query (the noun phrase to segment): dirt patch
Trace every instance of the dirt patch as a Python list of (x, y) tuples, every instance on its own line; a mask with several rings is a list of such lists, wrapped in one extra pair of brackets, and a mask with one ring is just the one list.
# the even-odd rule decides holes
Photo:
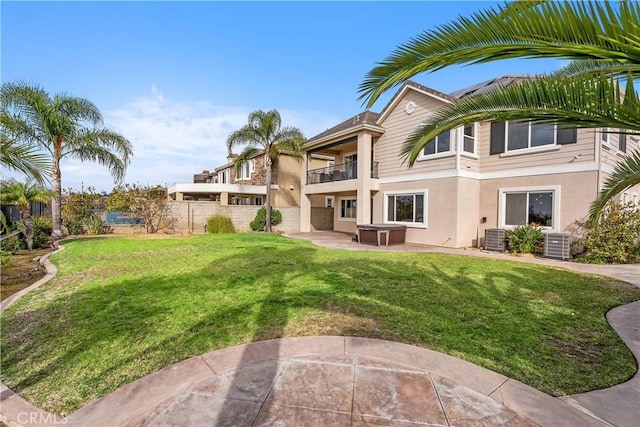
[(1, 300), (3, 300), (36, 282), (46, 275), (46, 269), (35, 259), (43, 256), (52, 250), (49, 248), (33, 250), (32, 252), (24, 251), (11, 255), (11, 265), (8, 267), (3, 267), (0, 277), (0, 288)]

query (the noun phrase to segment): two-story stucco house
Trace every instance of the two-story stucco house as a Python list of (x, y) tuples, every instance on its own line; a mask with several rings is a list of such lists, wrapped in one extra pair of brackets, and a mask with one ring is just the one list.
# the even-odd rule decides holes
[[(526, 122), (474, 123), (440, 134), (433, 143), (428, 145), (412, 169), (402, 162), (401, 148), (405, 140), (430, 116), (444, 106), (465, 97), (488, 90), (497, 85), (510, 85), (526, 77), (504, 76), (448, 95), (410, 81), (403, 85), (380, 114), (365, 111), (310, 139), (305, 143), (301, 195), (301, 231), (312, 231), (310, 208), (320, 206), (334, 206), (334, 230), (355, 233), (357, 224), (406, 224), (408, 242), (451, 247), (464, 247), (478, 244), (488, 227), (506, 229), (519, 225), (534, 223), (556, 232), (570, 232), (575, 221), (586, 218), (589, 207), (617, 162), (639, 146), (637, 139), (616, 133), (616, 129), (569, 129)], [(639, 190), (637, 186), (620, 196), (626, 201), (637, 201)]]
[[(216, 168), (213, 172), (205, 171), (194, 175), (193, 183), (178, 183), (169, 187), (168, 192), (170, 199), (177, 200), (212, 201), (218, 202), (222, 205), (255, 205), (262, 206), (266, 199), (266, 177), (264, 165), (265, 157), (264, 153), (260, 153), (238, 168), (234, 164), (235, 155), (230, 155), (226, 164)], [(281, 154), (278, 158), (277, 166), (272, 173), (272, 206), (277, 207), (299, 206), (300, 188), (300, 175), (301, 167), (299, 161), (286, 154)]]

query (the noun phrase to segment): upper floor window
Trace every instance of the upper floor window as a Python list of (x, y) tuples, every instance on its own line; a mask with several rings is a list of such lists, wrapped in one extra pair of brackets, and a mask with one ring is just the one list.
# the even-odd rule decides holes
[(533, 124), (529, 122), (507, 122), (507, 151), (537, 147), (545, 145), (555, 145), (556, 139), (555, 126), (546, 124)]
[(602, 128), (601, 135), (601, 140), (603, 144), (608, 145), (609, 143), (609, 128)]
[(250, 160), (236, 166), (236, 180), (249, 180), (254, 169), (255, 171), (254, 160)]
[(475, 124), (469, 124), (464, 126), (463, 131), (463, 135), (462, 148), (463, 152), (472, 154), (476, 154), (476, 133)]
[(626, 153), (627, 141), (627, 137), (626, 133), (623, 133), (624, 131), (618, 134), (618, 145), (619, 151), (624, 152)]
[(423, 155), (426, 156), (437, 154), (446, 153), (452, 152), (451, 141), (451, 131), (449, 130), (440, 134), (433, 139), (429, 141), (423, 150)]
[(229, 171), (228, 169), (218, 173), (218, 182), (222, 184), (226, 184), (229, 183)]
[(547, 124), (539, 124), (526, 121), (512, 121), (510, 122), (495, 122), (491, 123), (490, 154), (498, 154), (508, 152), (515, 152), (519, 150), (525, 150), (536, 149), (542, 147), (577, 143), (577, 129), (574, 127), (570, 127)]

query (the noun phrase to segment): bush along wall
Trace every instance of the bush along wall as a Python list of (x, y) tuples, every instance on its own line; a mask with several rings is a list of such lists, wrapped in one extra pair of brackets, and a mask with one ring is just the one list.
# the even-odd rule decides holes
[[(258, 211), (255, 218), (250, 224), (251, 229), (255, 231), (264, 231), (266, 224), (266, 208), (262, 206)], [(280, 211), (276, 209), (272, 208), (271, 211), (271, 225), (279, 225), (282, 221), (282, 215)]]

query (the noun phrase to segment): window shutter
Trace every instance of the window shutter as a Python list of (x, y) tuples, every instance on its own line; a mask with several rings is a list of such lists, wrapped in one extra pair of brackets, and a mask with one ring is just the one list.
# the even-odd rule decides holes
[(620, 133), (619, 136), (619, 150), (626, 153), (626, 134), (624, 133)]
[(503, 153), (505, 150), (505, 122), (491, 122), (490, 149), (490, 153), (491, 155)]
[(577, 127), (565, 127), (559, 126), (557, 130), (557, 144), (560, 145), (568, 144), (572, 144), (577, 142)]

